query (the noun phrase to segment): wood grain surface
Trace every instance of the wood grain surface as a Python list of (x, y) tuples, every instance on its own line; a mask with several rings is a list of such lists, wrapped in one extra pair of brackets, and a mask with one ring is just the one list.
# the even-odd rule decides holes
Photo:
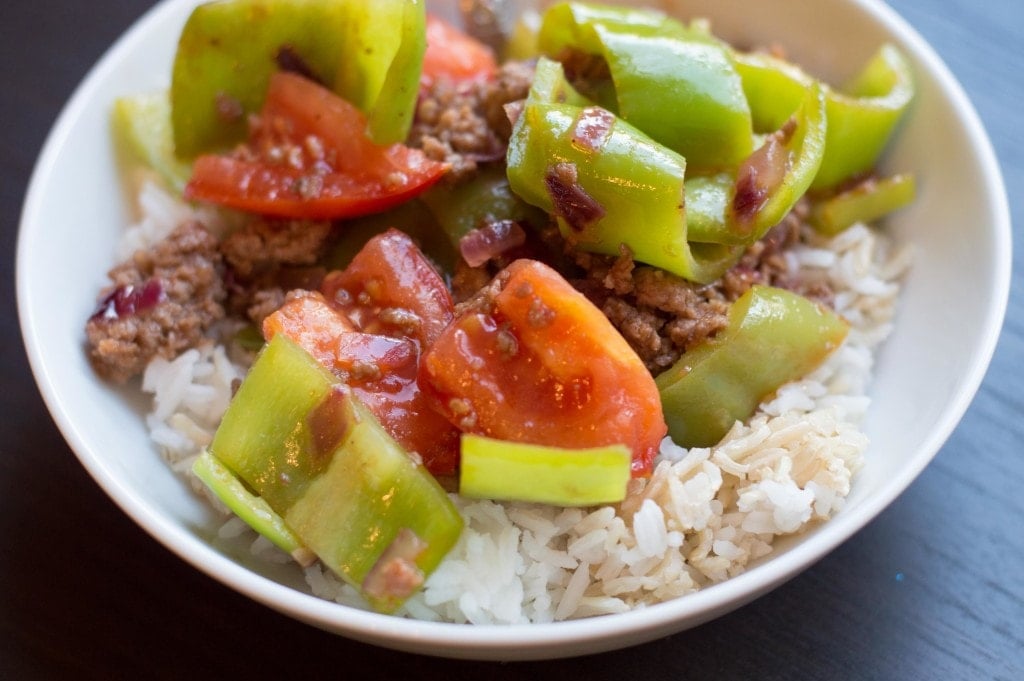
[[(62, 104), (107, 46), (152, 4), (146, 0), (60, 1), (6, 0), (0, 13), (0, 173), (2, 274), (0, 372), (0, 679), (413, 678), (421, 679), (690, 679), (1024, 679), (1024, 312), (1020, 274), (1021, 242), (1015, 243), (1013, 288), (1004, 332), (985, 382), (961, 424), (920, 478), (875, 521), (810, 569), (756, 602), (704, 626), (635, 648), (583, 658), (540, 663), (492, 664), (426, 658), (367, 646), (308, 627), (254, 603), (197, 572), (142, 531), (111, 502), (83, 470), (50, 419), (29, 372), (18, 327), (14, 290), (14, 255), (19, 215), (33, 162)], [(891, 4), (933, 44), (972, 98), (998, 152), (1016, 222), (1024, 219), (1024, 4), (1019, 0), (891, 0)]]

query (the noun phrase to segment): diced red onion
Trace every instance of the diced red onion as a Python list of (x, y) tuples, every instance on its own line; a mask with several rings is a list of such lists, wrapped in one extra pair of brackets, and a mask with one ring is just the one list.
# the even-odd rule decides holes
[(753, 218), (783, 182), (792, 164), (791, 154), (786, 145), (795, 129), (795, 121), (791, 119), (783, 128), (768, 137), (764, 144), (750, 155), (739, 167), (736, 182), (736, 189), (731, 208), (739, 222), (747, 222)]
[(363, 591), (373, 598), (384, 600), (395, 598), (403, 599), (413, 594), (423, 583), (425, 576), (415, 563), (416, 558), (426, 550), (427, 544), (410, 529), (402, 528), (375, 563), (364, 579), (362, 585)]
[(140, 287), (130, 285), (118, 287), (102, 300), (90, 319), (105, 319), (109, 320), (127, 317), (155, 307), (166, 298), (163, 286), (157, 278), (151, 278)]
[(549, 166), (545, 174), (545, 184), (554, 205), (554, 213), (564, 219), (574, 231), (580, 232), (604, 217), (606, 210), (578, 184), (577, 166), (573, 163), (561, 162)]
[(503, 108), (510, 123), (514, 126), (523, 112), (525, 107), (525, 100), (518, 100), (505, 104)]
[(479, 228), (470, 231), (460, 239), (459, 248), (461, 254), (466, 263), (473, 267), (479, 267), (488, 261), (525, 243), (526, 233), (519, 224), (511, 220), (491, 221)]
[(572, 143), (578, 147), (593, 152), (599, 151), (609, 136), (616, 117), (610, 112), (603, 108), (595, 106), (591, 106), (583, 109), (578, 117), (573, 130)]

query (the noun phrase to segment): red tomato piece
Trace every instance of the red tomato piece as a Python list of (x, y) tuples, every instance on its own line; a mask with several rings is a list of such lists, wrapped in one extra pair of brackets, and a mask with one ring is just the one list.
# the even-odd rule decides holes
[(450, 292), (437, 271), (408, 235), (396, 229), (391, 229), (370, 239), (344, 270), (328, 273), (321, 285), (321, 291), (363, 331), (393, 336), (414, 338), (424, 349), (432, 344), (454, 317), (454, 307)]
[(273, 313), (265, 318), (262, 325), (263, 336), (268, 342), (275, 334), (282, 333), (305, 350), (324, 366), (333, 369), (338, 355), (337, 343), (339, 338), (346, 334), (355, 332), (356, 328), (351, 321), (330, 306), (321, 294), (314, 292), (291, 297)]
[(191, 179), (185, 188), (185, 198), (205, 201), (255, 213), (302, 219), (333, 219), (353, 217), (386, 210), (421, 193), (441, 178), (449, 166), (428, 159), (421, 151), (398, 144), (378, 147), (365, 135), (366, 119), (360, 110), (324, 87), (295, 74), (280, 72), (272, 76), (266, 101), (247, 147), (228, 155), (202, 155), (195, 160)]
[(417, 384), (420, 351), (417, 341), (407, 338), (396, 338), (358, 331), (342, 311), (335, 308), (318, 292), (308, 292), (291, 298), (263, 322), (263, 334), (268, 340), (278, 333), (285, 334), (346, 383), (375, 416), (390, 435), (408, 451), (417, 453), (428, 470), (436, 475), (450, 475), (456, 471), (458, 462), (458, 432), (430, 403)]
[(657, 387), (641, 360), (599, 310), (550, 267), (533, 260), (517, 260), (498, 276), (488, 301), (471, 307), (451, 324), (421, 358), (420, 386), (432, 396), (438, 408), (461, 430), (500, 439), (575, 448), (621, 443), (632, 448), (634, 476), (649, 476), (660, 442), (667, 432)]
[(492, 49), (437, 16), (428, 14), (426, 28), (427, 47), (424, 57), (421, 78), (421, 87), (427, 86), (440, 79), (446, 79), (454, 82), (481, 81), (493, 77), (497, 70), (497, 62)]

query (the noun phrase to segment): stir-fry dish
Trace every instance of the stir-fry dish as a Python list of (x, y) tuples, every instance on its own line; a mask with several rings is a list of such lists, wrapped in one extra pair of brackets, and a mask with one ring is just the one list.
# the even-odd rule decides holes
[(868, 443), (860, 429), (874, 351), (888, 333), (905, 259), (871, 223), (913, 200), (913, 176), (878, 174), (877, 165), (913, 96), (911, 73), (899, 49), (884, 44), (851, 82), (837, 88), (787, 60), (780, 47), (727, 45), (703, 19), (680, 20), (651, 9), (565, 2), (503, 22), (492, 3), (474, 3), (462, 22), (432, 14), (421, 0), (224, 0), (198, 5), (183, 28), (167, 91), (126, 94), (113, 105), (114, 132), (139, 180), (140, 221), (125, 233), (122, 256), (85, 327), (94, 370), (111, 383), (137, 382), (154, 400), (147, 422), (158, 450), (225, 517), (219, 540), (245, 542), (258, 559), (297, 563), (313, 593), (346, 604), (417, 618), (474, 623), (541, 622), (613, 613), (677, 597), (733, 576), (770, 552), (774, 540), (826, 520), (842, 507)]

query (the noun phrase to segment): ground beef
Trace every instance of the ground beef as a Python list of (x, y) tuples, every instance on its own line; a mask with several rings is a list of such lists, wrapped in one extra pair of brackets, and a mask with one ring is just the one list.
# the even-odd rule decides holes
[(506, 144), (512, 132), (512, 124), (505, 109), (506, 105), (525, 99), (528, 94), (534, 75), (534, 66), (531, 62), (512, 61), (504, 64), (499, 68), (496, 78), (485, 85), (480, 108), (487, 122), (497, 136)]
[(229, 293), (228, 308), (231, 313), (259, 323), (282, 303), (287, 292), (294, 289), (316, 289), (326, 272), (319, 264), (329, 246), (333, 231), (331, 223), (326, 221), (276, 220), (265, 218), (255, 218), (226, 237), (220, 245), (220, 250), (228, 269)]
[[(255, 324), (261, 326), (264, 319), (272, 314), (283, 305), (289, 292), (297, 289), (290, 289), (286, 291), (283, 287), (278, 286), (269, 288), (249, 290), (242, 303), (241, 297), (236, 299), (236, 304), (244, 308), (246, 318)], [(299, 290), (306, 290), (299, 287)]]
[(224, 317), (225, 291), (222, 278), (222, 263), (215, 238), (198, 222), (190, 221), (179, 226), (165, 239), (150, 249), (137, 251), (131, 259), (109, 271), (111, 285), (101, 292), (100, 305), (85, 326), (90, 360), (98, 373), (106, 379), (121, 383), (140, 373), (151, 359), (159, 355), (169, 359), (198, 342), (213, 323)]
[(505, 105), (526, 98), (534, 72), (532, 66), (524, 62), (510, 62), (501, 66), (495, 78), (481, 83), (457, 84), (444, 80), (438, 80), (421, 93), (409, 139), (409, 145), (422, 149), (430, 159), (449, 163), (452, 167), (445, 180), (456, 184), (476, 171), (477, 163), (503, 159), (511, 131), (511, 125), (504, 110)]
[(634, 263), (631, 253), (625, 248), (617, 258), (580, 252), (575, 255), (575, 262), (583, 274), (572, 283), (599, 307), (638, 354), (655, 376), (672, 365), (686, 352), (725, 328), (730, 304), (756, 283), (790, 289), (827, 305), (832, 302), (832, 292), (820, 284), (806, 285), (789, 272), (784, 251), (800, 239), (802, 225), (806, 217), (806, 206), (802, 203), (762, 240), (749, 247), (737, 264), (718, 280), (706, 285), (692, 283), (662, 270)]
[[(489, 314), (493, 312), (495, 305), (494, 300), (508, 282), (510, 274), (503, 266), (495, 275), (480, 279), (476, 281), (478, 285), (472, 291), (468, 288), (465, 289), (465, 300), (456, 301), (455, 313), (457, 317), (465, 314), (478, 313)], [(482, 268), (467, 268), (462, 272), (467, 273), (475, 272), (477, 275), (467, 274), (470, 278), (479, 277), (486, 271)]]
[(322, 256), (324, 247), (331, 234), (331, 223), (324, 221), (280, 220), (255, 218), (225, 238), (220, 248), (226, 263), (238, 279), (251, 281), (274, 272), (287, 265), (312, 265)]
[(574, 89), (589, 99), (598, 102), (606, 98), (608, 93), (607, 86), (611, 79), (610, 69), (605, 59), (601, 56), (566, 48), (558, 56), (556, 60), (561, 63), (567, 80), (572, 84)]
[(453, 301), (458, 304), (469, 300), (489, 282), (493, 274), (489, 266), (471, 267), (460, 258), (455, 263), (454, 272), (450, 281), (450, 286), (452, 293)]

